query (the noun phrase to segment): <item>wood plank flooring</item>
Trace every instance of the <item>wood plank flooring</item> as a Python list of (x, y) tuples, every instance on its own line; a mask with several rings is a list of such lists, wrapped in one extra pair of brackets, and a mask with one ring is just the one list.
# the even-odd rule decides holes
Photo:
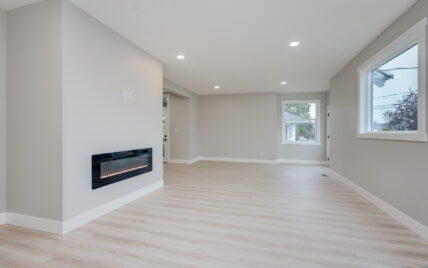
[(140, 199), (84, 226), (63, 237), (6, 225), (0, 227), (0, 267), (190, 267), (217, 268), (240, 267), (280, 268), (287, 267), (341, 267), (387, 268), (402, 267), (428, 267), (428, 244), (420, 238), (335, 179), (321, 176), (329, 169), (318, 166), (312, 166), (203, 162), (191, 165), (167, 164), (165, 168), (165, 188)]

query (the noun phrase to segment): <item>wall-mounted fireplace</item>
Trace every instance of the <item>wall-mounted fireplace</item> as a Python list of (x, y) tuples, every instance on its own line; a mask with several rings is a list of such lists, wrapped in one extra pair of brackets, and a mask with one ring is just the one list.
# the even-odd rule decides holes
[(92, 156), (92, 189), (96, 189), (107, 185), (133, 177), (147, 172), (152, 171), (152, 148), (148, 148), (146, 149), (141, 149), (128, 151), (109, 153), (101, 154)]

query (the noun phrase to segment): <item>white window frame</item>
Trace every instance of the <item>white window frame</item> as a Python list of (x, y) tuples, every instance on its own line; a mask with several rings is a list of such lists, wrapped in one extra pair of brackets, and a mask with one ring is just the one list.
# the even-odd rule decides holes
[[(281, 143), (287, 145), (314, 145), (318, 146), (321, 145), (320, 140), (320, 133), (321, 133), (320, 129), (321, 123), (320, 125), (321, 115), (321, 100), (317, 99), (315, 100), (286, 100), (282, 101), (281, 110), (282, 127), (281, 132)], [(316, 127), (315, 126), (316, 130), (315, 140), (310, 142), (302, 141), (287, 141), (286, 133), (285, 129), (286, 125), (285, 112), (285, 105), (288, 104), (300, 104), (302, 103), (315, 103), (316, 105), (316, 117), (315, 121)]]
[[(425, 37), (426, 33), (427, 18), (424, 18), (367, 61), (358, 68), (359, 80), (359, 121), (357, 137), (360, 138), (375, 139), (394, 140), (413, 141), (426, 142), (427, 140), (425, 121), (425, 93), (426, 89), (425, 78), (425, 69), (426, 41)], [(418, 72), (418, 131), (384, 131), (374, 132), (371, 130), (372, 126), (371, 117), (372, 106), (371, 93), (372, 88), (370, 72), (380, 66), (391, 60), (415, 45), (418, 45), (418, 63), (419, 67)]]

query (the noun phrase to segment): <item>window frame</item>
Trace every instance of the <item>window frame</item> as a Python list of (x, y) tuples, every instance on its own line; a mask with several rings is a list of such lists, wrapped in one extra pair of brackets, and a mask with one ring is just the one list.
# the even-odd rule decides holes
[[(317, 146), (321, 145), (321, 141), (320, 137), (321, 131), (320, 132), (321, 126), (321, 122), (320, 124), (321, 116), (321, 100), (319, 99), (311, 99), (305, 100), (307, 99), (303, 100), (283, 100), (281, 103), (281, 118), (282, 122), (281, 127), (281, 144), (286, 145), (312, 145)], [(315, 140), (310, 142), (304, 141), (288, 141), (286, 135), (285, 126), (286, 128), (285, 107), (286, 104), (301, 104), (303, 103), (315, 103), (316, 105), (316, 112), (315, 127), (316, 131)]]
[[(359, 84), (359, 113), (357, 138), (410, 141), (427, 142), (426, 128), (425, 97), (426, 86), (425, 81), (425, 73), (426, 67), (425, 63), (426, 47), (426, 31), (427, 19), (426, 17), (420, 21), (368, 60), (358, 68)], [(418, 131), (382, 131), (374, 132), (371, 130), (372, 126), (372, 94), (372, 84), (370, 72), (398, 56), (415, 45), (418, 45)]]

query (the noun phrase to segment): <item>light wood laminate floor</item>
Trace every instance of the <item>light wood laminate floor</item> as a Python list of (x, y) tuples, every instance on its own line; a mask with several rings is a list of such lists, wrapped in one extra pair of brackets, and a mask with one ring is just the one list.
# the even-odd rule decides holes
[(0, 227), (0, 267), (200, 267), (204, 268), (251, 267), (269, 268), (284, 267), (298, 268), (303, 267), (382, 267), (386, 268), (401, 267), (428, 267), (428, 244), (420, 238), (335, 179), (321, 176), (329, 169), (318, 166), (278, 165), (208, 162), (201, 162), (191, 165), (167, 164), (165, 168), (165, 188), (140, 199), (92, 222), (62, 237), (41, 232), (5, 225)]

